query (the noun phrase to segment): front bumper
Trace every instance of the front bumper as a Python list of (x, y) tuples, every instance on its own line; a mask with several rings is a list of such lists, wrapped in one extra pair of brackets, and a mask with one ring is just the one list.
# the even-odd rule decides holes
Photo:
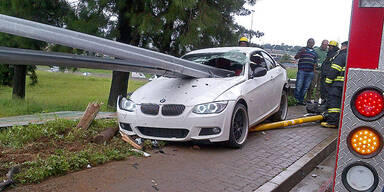
[[(235, 101), (229, 101), (225, 109), (220, 114), (198, 114), (192, 113), (193, 106), (186, 106), (182, 114), (177, 116), (164, 116), (160, 113), (157, 115), (148, 115), (141, 112), (139, 104), (134, 112), (128, 112), (117, 107), (117, 113), (120, 131), (129, 135), (137, 135), (143, 138), (156, 140), (175, 141), (204, 140), (208, 140), (211, 142), (217, 142), (229, 140), (229, 133), (232, 114), (235, 105)], [(201, 135), (200, 131), (205, 128), (220, 128), (220, 134)], [(130, 131), (125, 127), (129, 124)]]

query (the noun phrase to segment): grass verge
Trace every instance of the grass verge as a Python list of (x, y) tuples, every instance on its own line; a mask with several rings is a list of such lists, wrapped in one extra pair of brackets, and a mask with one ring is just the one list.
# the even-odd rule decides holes
[(296, 68), (287, 68), (286, 71), (287, 69), (287, 74), (288, 78), (292, 79), (296, 79), (298, 69)]
[(288, 106), (295, 106), (297, 103), (296, 98), (295, 100), (294, 96), (288, 96)]
[(87, 168), (87, 166), (94, 166), (114, 160), (121, 160), (133, 155), (139, 155), (129, 150), (132, 148), (119, 137), (114, 137), (108, 144), (98, 145), (90, 142), (90, 138), (108, 127), (117, 126), (116, 120), (95, 120), (92, 124), (89, 129), (76, 128), (78, 121), (59, 119), (40, 125), (17, 126), (0, 131), (0, 179), (4, 179), (5, 174), (12, 166), (20, 166), (20, 172), (14, 176), (18, 184), (37, 183), (53, 176), (62, 175), (71, 172)]
[[(88, 76), (84, 76), (73, 74), (59, 72), (55, 73), (43, 71), (37, 71), (39, 82), (37, 85), (33, 86), (28, 85), (30, 80), (27, 77), (26, 96), (25, 100), (18, 100), (12, 99), (12, 87), (0, 86), (0, 117), (12, 116), (46, 112), (65, 111), (83, 111), (89, 102), (96, 101), (105, 103), (100, 110), (105, 111), (112, 110), (108, 109), (106, 104), (108, 100), (109, 93), (111, 82), (110, 78)], [(147, 82), (131, 80), (130, 79), (128, 87), (128, 92), (132, 92)]]

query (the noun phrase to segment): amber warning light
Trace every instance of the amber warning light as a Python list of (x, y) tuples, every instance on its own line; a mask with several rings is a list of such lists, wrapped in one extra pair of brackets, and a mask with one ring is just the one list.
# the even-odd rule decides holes
[(352, 100), (352, 110), (356, 116), (363, 120), (368, 121), (376, 120), (382, 116), (383, 114), (384, 105), (383, 92), (377, 89), (373, 88), (368, 88), (360, 91), (355, 94), (353, 99)]
[(351, 151), (351, 152), (360, 157), (365, 158), (369, 158), (374, 156), (379, 153), (382, 147), (382, 141), (381, 137), (378, 132), (377, 133), (374, 129), (367, 127), (361, 127), (356, 129), (349, 134), (348, 141), (348, 145)]

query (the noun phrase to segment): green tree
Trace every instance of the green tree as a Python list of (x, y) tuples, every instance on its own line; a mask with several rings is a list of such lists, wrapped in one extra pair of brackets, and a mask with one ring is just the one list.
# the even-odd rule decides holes
[[(71, 10), (66, 14), (64, 18), (65, 28), (79, 32), (101, 37), (106, 38), (110, 34), (108, 29), (110, 29), (110, 22), (111, 10), (110, 6), (112, 3), (108, 0), (81, 0), (77, 1), (73, 1), (71, 4)], [(94, 56), (97, 54), (90, 52), (70, 47), (55, 44), (49, 46), (49, 51), (70, 53), (80, 55), (85, 55)], [(64, 67), (60, 67), (60, 71), (64, 72), (67, 69), (74, 71), (77, 71), (77, 68)]]
[(290, 55), (286, 54), (285, 54), (280, 58), (279, 62), (282, 63), (287, 63), (291, 62), (292, 58)]
[[(66, 0), (48, 0), (44, 1), (38, 0), (2, 0), (0, 3), (0, 13), (3, 14), (17, 17), (57, 26), (64, 26), (64, 16), (69, 13), (70, 7)], [(32, 80), (32, 83), (37, 83), (37, 77), (35, 72), (36, 66), (15, 65), (14, 67), (7, 65), (2, 67), (1, 72), (2, 84), (13, 85), (13, 98), (24, 98), (25, 94), (25, 77), (28, 73)], [(44, 49), (47, 45), (47, 43), (39, 41), (16, 36), (0, 33), (0, 45), (9, 47), (29, 49), (40, 50)], [(13, 68), (14, 72), (11, 71)]]
[[(245, 35), (251, 38), (255, 36), (259, 37), (264, 34), (258, 31), (249, 30), (235, 23), (234, 18), (235, 15), (249, 15), (251, 12), (243, 7), (247, 3), (254, 5), (257, 0), (241, 0), (237, 1), (225, 0), (169, 0), (165, 1), (161, 0), (115, 0), (111, 10), (116, 13), (117, 19), (115, 30), (111, 30), (111, 34), (115, 34), (118, 41), (129, 44), (156, 50), (160, 52), (178, 56), (182, 55), (186, 52), (191, 50), (210, 47), (223, 46), (231, 46), (236, 45), (240, 36)], [(129, 73), (119, 72), (114, 72), (111, 87), (108, 105), (115, 107), (118, 94), (126, 95), (127, 87)]]
[[(248, 30), (234, 22), (234, 15), (248, 15), (252, 12), (243, 7), (247, 3), (254, 5), (257, 0), (240, 0), (236, 1), (226, 0), (143, 0), (80, 0), (71, 6), (64, 0), (37, 1), (17, 0), (4, 0), (0, 6), (0, 13), (11, 15), (57, 26), (63, 27), (90, 34), (115, 39), (120, 42), (151, 49), (176, 56), (182, 55), (188, 51), (202, 48), (220, 46), (236, 46), (239, 37), (245, 35), (250, 38), (263, 36), (261, 32)], [(115, 106), (117, 95), (126, 95), (129, 73), (114, 71), (108, 105)], [(35, 49), (40, 49), (48, 47), (46, 43), (24, 39), (11, 47)], [(76, 53), (84, 53), (80, 50), (55, 45), (48, 48), (53, 51)], [(0, 41), (5, 42), (3, 37)], [(17, 39), (18, 37), (8, 36)]]
[[(255, 4), (255, 0), (251, 1), (211, 0), (183, 0), (185, 1), (173, 0), (166, 1), (160, 0), (154, 0), (150, 1), (141, 1), (136, 12), (131, 9), (123, 15), (126, 19), (119, 16), (119, 20), (124, 19), (130, 20), (130, 25), (134, 29), (132, 35), (138, 45), (176, 56), (180, 56), (190, 50), (210, 47), (223, 46), (231, 46), (236, 45), (240, 36), (245, 35), (251, 38), (255, 36), (259, 37), (263, 35), (261, 32), (248, 30), (234, 22), (234, 15), (249, 15), (251, 12), (243, 7), (246, 3)], [(126, 1), (120, 1), (122, 6), (130, 6)]]

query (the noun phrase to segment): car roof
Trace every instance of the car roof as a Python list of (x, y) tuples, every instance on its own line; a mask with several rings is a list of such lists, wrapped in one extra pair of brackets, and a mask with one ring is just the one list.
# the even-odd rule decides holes
[(195, 50), (188, 53), (186, 55), (194, 54), (205, 53), (213, 53), (235, 51), (239, 51), (247, 54), (254, 51), (258, 51), (263, 50), (263, 49), (255, 47), (220, 47), (216, 48), (210, 48)]

